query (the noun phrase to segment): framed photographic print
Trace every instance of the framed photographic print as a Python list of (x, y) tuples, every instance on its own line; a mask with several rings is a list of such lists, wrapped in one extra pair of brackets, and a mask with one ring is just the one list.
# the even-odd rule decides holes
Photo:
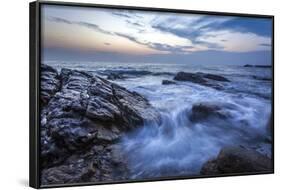
[(119, 183), (228, 176), (256, 174), (268, 174), (274, 172), (274, 40), (274, 17), (270, 15), (262, 15), (136, 7), (57, 2), (38, 1), (30, 3), (30, 186), (36, 188)]

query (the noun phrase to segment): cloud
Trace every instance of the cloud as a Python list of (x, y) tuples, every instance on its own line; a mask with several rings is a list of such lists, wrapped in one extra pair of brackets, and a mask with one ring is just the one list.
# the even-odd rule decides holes
[[(157, 15), (135, 12), (137, 11), (115, 11), (107, 13), (114, 16), (122, 23), (124, 23), (111, 28), (109, 27), (101, 27), (100, 25), (88, 22), (70, 20), (58, 17), (48, 17), (47, 19), (51, 21), (56, 22), (73, 25), (77, 25), (91, 29), (101, 33), (124, 38), (140, 45), (146, 46), (155, 50), (171, 53), (187, 53), (197, 51), (214, 50), (240, 52), (266, 50), (270, 50), (271, 42), (271, 38), (269, 34), (271, 35), (271, 22), (265, 19), (245, 18), (205, 15), (177, 15), (169, 14)], [(123, 28), (128, 27), (125, 31)]]
[(229, 30), (222, 30), (218, 31), (211, 31), (206, 34), (211, 34), (208, 36), (209, 35), (199, 37), (199, 39), (205, 42), (210, 43), (215, 43), (223, 48), (221, 49), (225, 51), (241, 52), (256, 51), (265, 50), (269, 50), (270, 48), (271, 47), (260, 45), (263, 44), (270, 44), (271, 39), (267, 37), (260, 36), (256, 34), (248, 32), (249, 33), (243, 33), (235, 31)]
[[(268, 50), (271, 45), (270, 40), (271, 28), (271, 21), (263, 19), (245, 18), (230, 17), (214, 16), (193, 16), (181, 16), (160, 17), (152, 21), (152, 27), (157, 30), (172, 34), (180, 37), (189, 39), (195, 47), (197, 46), (206, 47), (202, 49), (216, 50), (235, 51), (239, 52), (244, 51), (249, 51)], [(262, 45), (260, 44), (268, 44), (268, 46)]]
[(137, 43), (141, 45), (144, 45), (151, 48), (156, 50), (168, 52), (168, 51), (171, 52), (177, 50), (182, 52), (182, 50), (180, 50), (180, 47), (174, 47), (170, 45), (166, 44), (155, 43), (149, 42), (143, 42), (141, 41), (137, 38), (130, 35), (124, 34), (125, 33), (120, 33), (116, 32), (115, 35), (117, 35), (117, 36), (125, 38), (133, 42)]
[(184, 53), (189, 53), (194, 51), (195, 50), (196, 50), (193, 45), (171, 45), (167, 43), (162, 43), (147, 41), (148, 40), (143, 41), (143, 40), (128, 34), (120, 33), (115, 32), (114, 34), (121, 37), (125, 38), (133, 42), (137, 43), (141, 45), (144, 45), (155, 50), (156, 50), (168, 53), (177, 53), (175, 54)]
[(55, 22), (63, 23), (68, 24), (73, 24), (73, 22), (69, 21), (69, 20), (57, 17), (48, 17), (47, 20)]
[(112, 11), (112, 15), (120, 17), (131, 18), (131, 16), (125, 13), (121, 12), (115, 12), (117, 11), (113, 12)]
[(138, 43), (138, 44), (147, 45), (146, 43), (141, 43), (137, 38), (130, 35), (118, 32), (113, 32), (105, 30), (99, 27), (98, 25), (87, 22), (76, 21), (72, 21), (65, 19), (57, 17), (48, 17), (49, 22), (50, 21), (62, 23), (67, 24), (74, 25), (78, 25), (80, 26), (89, 28), (102, 33), (110, 35), (113, 35), (125, 38), (131, 41)]
[(272, 27), (272, 25), (271, 20), (262, 18), (258, 18), (240, 17), (236, 17), (232, 19), (231, 19), (220, 25), (213, 27), (214, 29), (219, 30), (230, 30), (243, 33), (253, 33), (259, 36), (267, 37), (271, 37)]
[(113, 33), (109, 31), (103, 29), (98, 26), (98, 25), (87, 22), (77, 21), (72, 21), (65, 19), (57, 17), (48, 17), (47, 19), (50, 21), (61, 23), (73, 25), (78, 25), (89, 28), (102, 33), (112, 35)]
[(224, 18), (218, 18), (216, 19), (211, 16), (206, 16), (195, 15), (190, 16), (181, 17), (177, 16), (171, 16), (167, 18), (161, 18), (156, 20), (152, 23), (152, 27), (155, 29), (160, 30), (164, 32), (171, 33), (177, 36), (191, 40), (194, 45), (203, 45), (207, 47), (207, 48), (214, 48), (218, 49), (222, 48), (218, 44), (209, 42), (207, 42), (198, 39), (199, 37), (209, 35), (211, 35), (206, 33), (212, 29), (208, 26), (215, 26), (227, 21), (229, 18), (228, 19)]
[(156, 49), (162, 51), (164, 51), (176, 54), (183, 54), (192, 52), (194, 48), (193, 46), (178, 46), (180, 45), (173, 46), (165, 44), (157, 43), (150, 43), (148, 44), (151, 48)]
[(114, 16), (128, 18), (142, 18), (141, 14), (136, 13), (135, 11), (129, 10), (124, 10), (120, 11), (114, 11), (110, 13)]
[(128, 20), (126, 20), (127, 23), (134, 26), (139, 27), (143, 27), (146, 26), (142, 23), (134, 21)]
[[(172, 45), (167, 44), (163, 43), (154, 42), (148, 41), (144, 39), (139, 39), (139, 38), (132, 35), (120, 32), (108, 31), (103, 29), (97, 25), (92, 23), (79, 21), (73, 21), (57, 17), (48, 17), (48, 20), (51, 21), (56, 22), (73, 25), (77, 25), (91, 29), (95, 30), (104, 34), (116, 36), (128, 39), (129, 40), (138, 44), (143, 45), (156, 50), (160, 51), (169, 52), (174, 52), (172, 53), (179, 52), (186, 52), (185, 48), (186, 49), (188, 49), (188, 46)], [(136, 22), (129, 22), (130, 24), (137, 25), (141, 27), (143, 27), (144, 26)], [(144, 31), (148, 32), (145, 30), (144, 30)], [(104, 44), (107, 45), (109, 44)]]

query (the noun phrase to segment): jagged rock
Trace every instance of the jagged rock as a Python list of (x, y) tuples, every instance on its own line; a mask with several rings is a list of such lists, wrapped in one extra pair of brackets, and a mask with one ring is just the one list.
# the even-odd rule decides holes
[(231, 82), (226, 78), (225, 77), (218, 75), (212, 74), (198, 73), (200, 74), (205, 78), (211, 79), (212, 80), (226, 82)]
[(113, 73), (111, 73), (107, 75), (107, 79), (110, 80), (124, 79), (127, 78), (121, 74)]
[(205, 102), (203, 103), (197, 103), (192, 106), (191, 113), (189, 116), (190, 121), (195, 122), (201, 121), (205, 120), (209, 118), (214, 118), (225, 119), (230, 117), (229, 113), (224, 110), (219, 106)]
[(110, 102), (109, 102), (105, 99), (101, 97), (93, 97), (89, 99), (87, 108), (86, 112), (86, 116), (90, 118), (95, 119), (102, 121), (114, 121), (115, 119), (115, 117), (120, 117), (121, 111), (120, 113), (119, 108)]
[(213, 88), (218, 90), (222, 90), (223, 88), (223, 86), (219, 83), (216, 82), (229, 82), (229, 80), (228, 79), (224, 77), (219, 75), (209, 74), (199, 72), (197, 73), (192, 73), (180, 72), (175, 75), (174, 80), (181, 81), (187, 81), (191, 82), (205, 86)]
[(175, 84), (177, 83), (175, 81), (167, 80), (162, 80), (162, 85), (166, 85)]
[(174, 76), (175, 74), (171, 72), (154, 72), (152, 73), (151, 74), (151, 75), (156, 76), (166, 75), (167, 76)]
[(226, 147), (221, 150), (217, 157), (217, 158), (208, 161), (203, 165), (200, 173), (204, 175), (212, 175), (221, 174), (234, 173), (257, 172), (267, 172), (272, 171), (272, 160), (267, 157), (254, 150), (236, 146), (229, 146), (231, 147)]
[(93, 146), (93, 148), (85, 152), (78, 154), (73, 154), (66, 159), (62, 164), (53, 166), (45, 169), (42, 171), (41, 184), (45, 185), (70, 183), (93, 182), (105, 181), (118, 180), (122, 180), (126, 179), (128, 174), (128, 170), (126, 164), (126, 159), (124, 155), (120, 154), (120, 150), (118, 149), (118, 145), (114, 145), (106, 148), (102, 146)]
[(48, 102), (57, 91), (59, 90), (60, 86), (60, 81), (58, 73), (55, 69), (47, 65), (42, 64), (41, 68), (40, 81), (40, 101), (42, 105), (44, 105), (48, 103)]
[[(100, 77), (95, 76), (88, 72), (66, 69), (62, 69), (60, 74), (50, 66), (42, 65), (41, 71), (44, 75), (46, 81), (43, 88), (53, 86), (48, 96), (48, 100), (42, 108), (41, 115), (41, 155), (43, 171), (42, 180), (49, 183), (82, 182), (85, 177), (88, 180), (96, 180), (101, 178), (97, 173), (101, 175), (107, 175), (105, 179), (111, 179), (113, 174), (105, 172), (107, 167), (111, 167), (110, 155), (106, 157), (108, 161), (102, 164), (103, 168), (95, 168), (95, 172), (75, 163), (75, 160), (69, 162), (69, 157), (80, 158), (89, 153), (92, 148), (97, 146), (106, 147), (116, 143), (120, 137), (130, 130), (141, 126), (147, 122), (160, 122), (160, 115), (143, 96), (135, 92), (131, 92), (124, 88), (116, 84), (110, 82)], [(87, 159), (91, 161), (96, 157)]]
[(129, 128), (130, 129), (135, 128), (136, 126), (144, 124), (144, 122), (155, 122), (159, 123), (160, 121), (160, 115), (156, 110), (156, 109), (151, 106), (147, 99), (146, 99), (139, 94), (135, 92), (131, 92), (120, 86), (115, 84), (112, 84), (112, 90), (116, 103), (121, 111), (122, 119)]
[(181, 81), (188, 81), (196, 83), (203, 84), (207, 82), (207, 80), (206, 80), (201, 76), (197, 74), (193, 73), (179, 72), (179, 74), (178, 72), (174, 78), (174, 80)]
[(62, 85), (61, 90), (55, 94), (45, 109), (46, 115), (46, 125), (49, 130), (50, 136), (59, 140), (63, 139), (64, 146), (70, 146), (67, 148), (72, 149), (80, 143), (86, 143), (93, 138), (95, 133), (103, 128), (105, 128), (110, 131), (109, 127), (112, 126), (119, 128), (118, 132), (111, 130), (111, 132), (116, 134), (111, 136), (118, 136), (120, 131), (125, 131), (139, 126), (146, 122), (159, 121), (159, 114), (149, 103), (144, 97), (134, 92), (130, 92), (124, 88), (98, 77), (94, 76), (86, 72), (74, 71), (67, 69), (62, 69), (61, 73)]

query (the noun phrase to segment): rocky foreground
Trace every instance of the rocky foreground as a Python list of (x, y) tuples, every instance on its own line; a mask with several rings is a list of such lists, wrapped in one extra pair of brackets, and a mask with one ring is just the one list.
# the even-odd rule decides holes
[[(161, 123), (160, 115), (156, 109), (151, 106), (147, 99), (135, 92), (131, 92), (116, 84), (88, 72), (66, 69), (62, 69), (59, 74), (56, 69), (46, 65), (41, 65), (41, 89), (40, 93), (41, 119), (41, 184), (56, 184), (86, 182), (91, 182), (125, 180), (130, 179), (130, 172), (127, 163), (126, 155), (123, 155), (119, 143), (120, 139), (130, 131), (151, 122), (156, 123)], [(268, 171), (272, 169), (271, 160), (252, 149), (226, 148), (222, 149), (218, 157), (210, 160), (202, 166), (201, 174), (207, 175), (242, 172), (247, 172)], [(232, 116), (218, 105), (211, 105), (204, 103), (194, 104), (188, 119), (192, 122), (203, 122), (207, 118), (224, 119)], [(163, 84), (174, 84), (178, 81), (189, 81), (208, 86), (217, 87), (211, 81), (229, 82), (229, 80), (221, 76), (201, 73), (192, 74), (180, 72), (175, 76), (173, 81), (163, 81)]]
[(215, 159), (212, 159), (205, 163), (202, 168), (200, 173), (203, 175), (208, 175), (229, 174), (249, 173), (264, 172), (271, 172), (272, 170), (272, 160), (267, 157), (261, 154), (256, 151), (244, 147), (236, 146), (229, 146), (231, 147), (227, 147), (223, 148)]
[(160, 122), (160, 115), (149, 103), (144, 97), (137, 93), (131, 92), (120, 86), (87, 72), (78, 71), (66, 69), (62, 69), (60, 74), (50, 66), (41, 65), (41, 92), (40, 96), (41, 114), (41, 162), (42, 174), (41, 180), (42, 184), (53, 184), (98, 181), (106, 181), (127, 179), (126, 158), (122, 157), (119, 148), (118, 141), (120, 137), (129, 131), (142, 125), (146, 122)]

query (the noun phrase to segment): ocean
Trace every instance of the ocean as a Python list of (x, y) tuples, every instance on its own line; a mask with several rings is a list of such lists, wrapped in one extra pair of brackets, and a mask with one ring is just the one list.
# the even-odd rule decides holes
[[(270, 157), (271, 157), (271, 145), (265, 139), (271, 139), (270, 133), (266, 127), (271, 114), (271, 86), (272, 68), (246, 67), (242, 65), (226, 64), (217, 65), (213, 64), (207, 65), (188, 63), (189, 64), (165, 63), (122, 63), (114, 62), (110, 63), (100, 62), (76, 62), (46, 61), (45, 63), (58, 69), (65, 68), (88, 71), (106, 78), (112, 74), (123, 76), (111, 81), (128, 89), (128, 90), (137, 92), (147, 98), (152, 105), (161, 113), (162, 120), (161, 124), (149, 123), (137, 129), (121, 139), (122, 149), (127, 156), (132, 179), (141, 179), (154, 177), (173, 176), (199, 175), (203, 163), (215, 157), (224, 146), (234, 145), (250, 147)], [(175, 84), (165, 85), (161, 84), (163, 80), (173, 80), (173, 77), (180, 71), (192, 73), (200, 72), (219, 75), (227, 78), (231, 82), (221, 82), (217, 81), (221, 88), (217, 89), (186, 81), (185, 82), (179, 81)], [(210, 119), (199, 122), (191, 122), (189, 118), (192, 111), (192, 106), (199, 103), (202, 104), (210, 104), (218, 106), (230, 116), (226, 120)]]

